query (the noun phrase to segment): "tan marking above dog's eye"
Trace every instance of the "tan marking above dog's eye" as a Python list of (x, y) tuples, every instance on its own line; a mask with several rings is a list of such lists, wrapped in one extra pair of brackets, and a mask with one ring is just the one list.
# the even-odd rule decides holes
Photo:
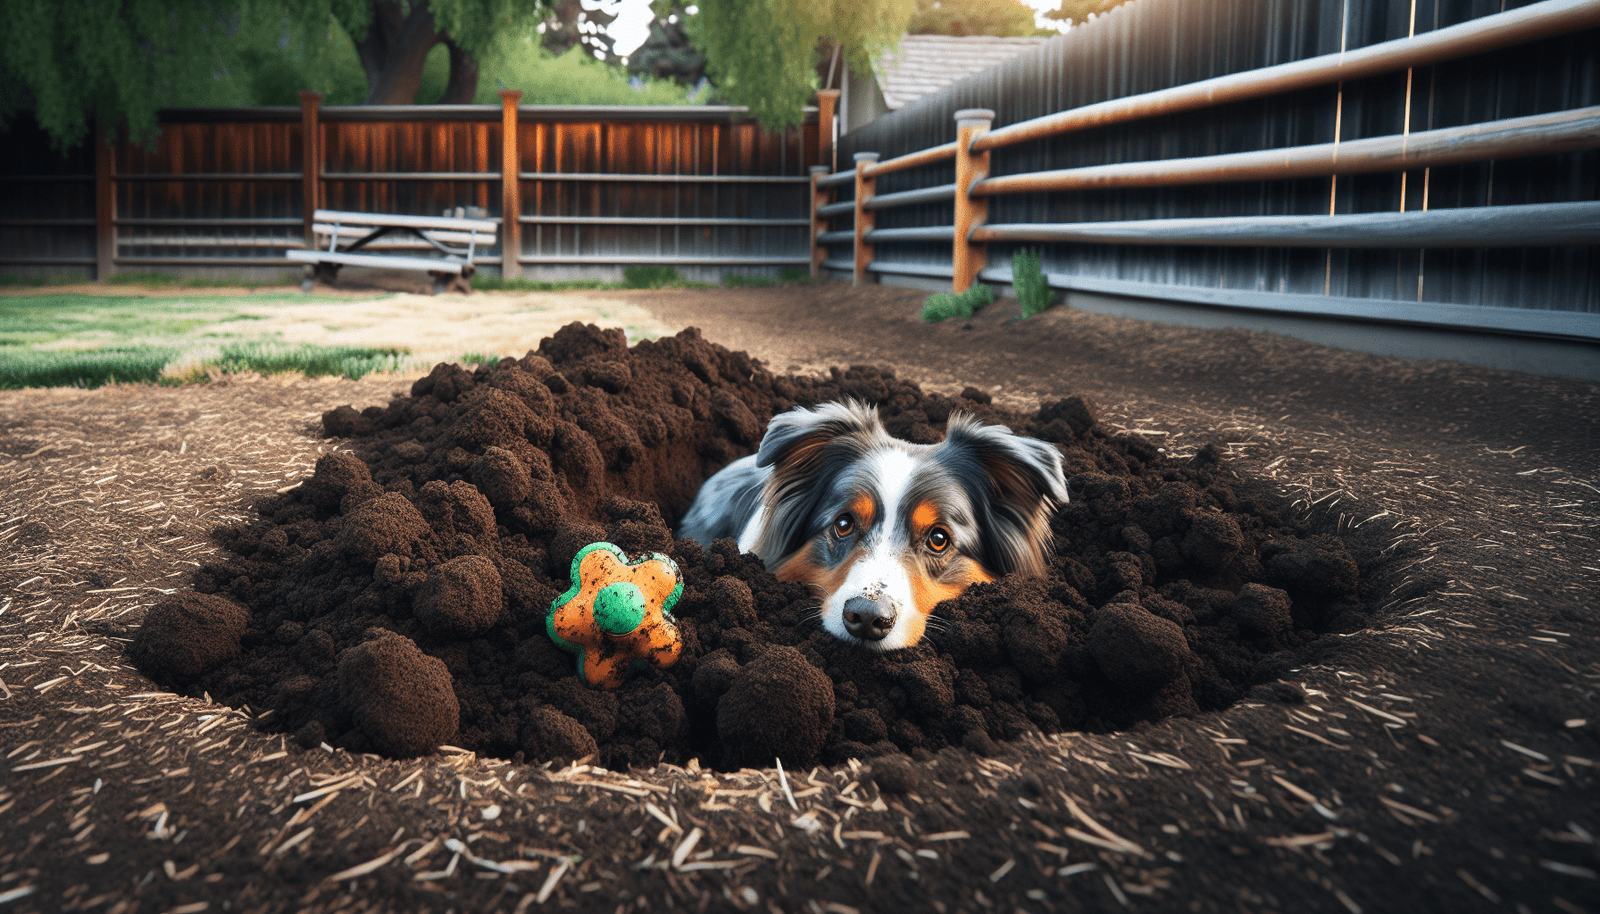
[(835, 534), (841, 538), (848, 537), (853, 532), (854, 526), (854, 520), (850, 514), (846, 513), (837, 517), (833, 523), (833, 530)]
[(929, 549), (935, 553), (943, 553), (949, 546), (951, 542), (950, 534), (943, 527), (935, 527), (927, 534), (926, 543)]

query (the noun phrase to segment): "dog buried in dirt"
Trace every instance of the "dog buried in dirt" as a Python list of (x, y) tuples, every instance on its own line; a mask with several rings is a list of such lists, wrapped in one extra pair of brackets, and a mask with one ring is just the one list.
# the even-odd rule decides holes
[(756, 454), (735, 461), (706, 481), (680, 525), (680, 534), (707, 546), (720, 537), (734, 537), (742, 551), (755, 553), (780, 580), (808, 583), (822, 592), (822, 627), (837, 638), (881, 652), (908, 647), (920, 641), (936, 604), (1004, 574), (1043, 574), (1050, 542), (1049, 518), (1068, 498), (1060, 453), (1054, 446), (963, 415), (951, 416), (944, 442), (918, 445), (889, 436), (873, 407), (852, 401), (791, 410), (773, 418)]

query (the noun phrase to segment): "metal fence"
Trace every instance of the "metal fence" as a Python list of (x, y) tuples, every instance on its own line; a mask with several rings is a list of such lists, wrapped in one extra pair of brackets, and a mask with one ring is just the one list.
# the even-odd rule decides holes
[(237, 272), (292, 267), (283, 252), (307, 245), (315, 208), (412, 215), (478, 210), (493, 218), (517, 214), (499, 233), (501, 243), (479, 262), (533, 278), (609, 275), (630, 264), (671, 264), (692, 278), (718, 278), (729, 268), (760, 272), (808, 265), (808, 167), (832, 158), (832, 96), (797, 129), (768, 133), (734, 107), (557, 107), (518, 104), (520, 93), (505, 91), (503, 106), (322, 107), (316, 93), (303, 93), (302, 107), (163, 111), (158, 143), (149, 151), (106, 135), (61, 156), (31, 124), (19, 121), (0, 144), (0, 267), (32, 272), (93, 271), (99, 278), (130, 270)]
[(827, 271), (892, 281), (1010, 282), (1010, 254), (1022, 247), (1036, 248), (1050, 283), (1059, 289), (1205, 305), (1600, 341), (1600, 0), (1547, 0), (1510, 9), (1476, 0), (1139, 0), (990, 71), (972, 76), (840, 139), (840, 159), (857, 167), (817, 179), (818, 261)]

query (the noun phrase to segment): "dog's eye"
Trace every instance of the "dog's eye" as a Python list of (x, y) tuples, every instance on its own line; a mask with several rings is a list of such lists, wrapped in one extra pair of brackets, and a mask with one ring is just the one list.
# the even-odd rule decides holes
[(841, 514), (833, 523), (833, 530), (835, 534), (841, 538), (847, 537), (853, 532), (854, 526), (853, 518), (848, 514)]
[(936, 553), (942, 553), (949, 547), (951, 540), (949, 533), (942, 528), (935, 528), (929, 532), (926, 542), (929, 549)]

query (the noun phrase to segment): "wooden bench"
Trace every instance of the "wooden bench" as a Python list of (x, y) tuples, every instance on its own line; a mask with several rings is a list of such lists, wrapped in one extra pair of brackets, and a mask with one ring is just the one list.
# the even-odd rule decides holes
[[(499, 224), (489, 219), (413, 216), (315, 210), (313, 227), (318, 242), (315, 250), (289, 250), (285, 255), (292, 261), (305, 263), (306, 275), (300, 287), (310, 293), (317, 279), (333, 284), (342, 265), (426, 271), (434, 278), (433, 291), (437, 295), (453, 285), (470, 294), (470, 280), (477, 270), (474, 261), (480, 249), (493, 246)], [(395, 232), (419, 239), (408, 244), (438, 250), (442, 257), (356, 253)]]

